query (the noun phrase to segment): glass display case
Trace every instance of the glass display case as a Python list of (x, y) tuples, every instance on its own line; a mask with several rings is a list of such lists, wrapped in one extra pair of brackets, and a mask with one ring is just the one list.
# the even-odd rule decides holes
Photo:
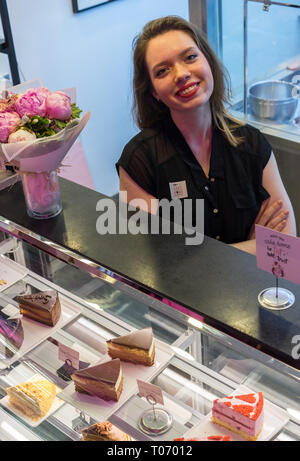
[[(192, 433), (201, 438), (210, 428), (210, 416), (213, 400), (242, 390), (262, 391), (265, 399), (266, 440), (300, 441), (299, 371), (248, 345), (146, 294), (144, 288), (132, 287), (106, 273), (95, 275), (90, 272), (63, 261), (38, 248), (33, 241), (29, 244), (16, 235), (1, 232), (0, 255), (0, 268), (5, 267), (5, 273), (1, 272), (0, 303), (2, 307), (17, 307), (16, 296), (53, 288), (58, 291), (64, 307), (68, 307), (71, 313), (62, 327), (35, 338), (33, 333), (29, 348), (9, 359), (9, 364), (0, 360), (0, 440), (7, 441), (31, 440), (62, 441), (67, 440), (80, 441), (82, 429), (105, 418), (136, 440), (170, 441)], [(153, 328), (160, 363), (145, 375), (136, 376), (159, 386), (163, 390), (164, 406), (173, 416), (173, 426), (163, 435), (148, 435), (140, 429), (139, 420), (143, 411), (149, 408), (149, 403), (143, 398), (139, 397), (137, 385), (132, 380), (132, 387), (126, 390), (126, 397), (122, 403), (103, 413), (95, 411), (81, 402), (74, 402), (70, 396), (70, 382), (61, 378), (58, 371), (63, 364), (58, 355), (59, 345), (63, 344), (79, 352), (81, 361), (92, 364), (99, 362), (106, 355), (106, 339), (149, 326)], [(16, 412), (7, 404), (6, 388), (30, 379), (36, 375), (40, 375), (53, 383), (62, 391), (61, 398), (42, 421), (34, 423)], [(1, 217), (1, 229), (8, 225)]]

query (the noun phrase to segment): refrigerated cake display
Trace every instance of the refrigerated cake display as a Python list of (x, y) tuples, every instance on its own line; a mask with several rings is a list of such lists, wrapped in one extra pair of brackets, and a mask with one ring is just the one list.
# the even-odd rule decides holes
[[(49, 290), (58, 291), (62, 309), (61, 318), (54, 328), (23, 316), (19, 317), (25, 336), (13, 356), (0, 361), (0, 417), (7, 416), (0, 428), (0, 440), (11, 440), (32, 439), (81, 441), (83, 429), (108, 422), (137, 441), (169, 441), (193, 438), (199, 439), (228, 437), (233, 441), (240, 440), (239, 436), (210, 421), (213, 402), (235, 394), (240, 395), (264, 392), (264, 424), (257, 440), (300, 440), (299, 372), (296, 359), (291, 366), (280, 348), (280, 338), (271, 337), (274, 330), (268, 314), (268, 329), (264, 329), (266, 317), (260, 308), (254, 317), (249, 295), (255, 290), (256, 270), (249, 259), (234, 250), (230, 267), (233, 275), (228, 282), (237, 282), (240, 276), (234, 272), (235, 260), (247, 260), (250, 275), (247, 293), (247, 310), (244, 305), (236, 307), (237, 293), (231, 292), (230, 298), (223, 281), (217, 291), (211, 291), (212, 278), (193, 285), (199, 292), (198, 304), (203, 310), (203, 315), (197, 314), (189, 308), (188, 299), (191, 294), (185, 290), (189, 281), (181, 270), (181, 280), (175, 265), (169, 279), (162, 282), (161, 261), (152, 259), (153, 266), (158, 270), (143, 274), (143, 285), (139, 279), (127, 284), (124, 276), (116, 276), (112, 263), (109, 270), (89, 259), (80, 257), (70, 250), (65, 254), (58, 243), (53, 246), (49, 235), (40, 240), (32, 230), (26, 233), (14, 224), (5, 222), (0, 218), (0, 228), (8, 230), (19, 239), (17, 250), (9, 253), (19, 267), (17, 281), (1, 291), (1, 310), (6, 308), (6, 320), (16, 321), (19, 310), (16, 297)], [(106, 401), (98, 397), (76, 392), (74, 382), (61, 379), (61, 368), (72, 370), (76, 364), (63, 361), (58, 354), (62, 346), (71, 349), (81, 365), (87, 365), (85, 369), (114, 359), (109, 354), (109, 341), (119, 344), (117, 339), (137, 337), (142, 330), (152, 330), (155, 348), (154, 365), (148, 366), (128, 361), (126, 356), (119, 357), (123, 375), (123, 389), (118, 401)], [(25, 383), (37, 374), (60, 389), (48, 414), (32, 425), (9, 404), (6, 389)], [(138, 393), (137, 379), (159, 386), (163, 392), (164, 406), (158, 404), (157, 408), (165, 408), (173, 417), (173, 426), (164, 435), (150, 435), (143, 432), (139, 425), (141, 414), (153, 406)], [(179, 303), (152, 293), (146, 283), (165, 283), (167, 292), (173, 279), (177, 280), (176, 288), (184, 287), (185, 304), (180, 311)], [(279, 316), (273, 314), (277, 330), (282, 333), (282, 317), (288, 318), (289, 333), (296, 328), (298, 307), (296, 302), (294, 309)], [(220, 324), (220, 316), (215, 317), (221, 287), (224, 325)], [(247, 344), (243, 335), (250, 337), (248, 330), (257, 326), (260, 336), (252, 336), (252, 345)], [(185, 250), (186, 257), (196, 258), (197, 250)], [(223, 245), (217, 247), (221, 254), (231, 251)], [(205, 244), (203, 251), (218, 244), (210, 241)], [(202, 260), (196, 260), (201, 270), (208, 265)], [(7, 245), (14, 244), (14, 238), (6, 235)], [(234, 322), (241, 335), (237, 336), (233, 330)], [(126, 261), (129, 266), (136, 270), (134, 262)], [(53, 231), (57, 227), (49, 223), (47, 228)], [(239, 313), (233, 318), (233, 304)], [(241, 389), (241, 382), (247, 382), (247, 389)], [(18, 331), (17, 321), (10, 331)], [(113, 303), (106, 302), (108, 291)], [(269, 346), (272, 342), (275, 349), (274, 356)], [(286, 342), (287, 330), (281, 340)], [(174, 254), (179, 265), (182, 260)], [(203, 289), (207, 297), (200, 296)], [(133, 350), (133, 358), (139, 353)], [(71, 210), (71, 201), (66, 208)], [(5, 330), (8, 341), (9, 330)], [(3, 344), (5, 350), (9, 342)], [(239, 297), (242, 304), (245, 298)], [(263, 276), (258, 282), (263, 283)]]

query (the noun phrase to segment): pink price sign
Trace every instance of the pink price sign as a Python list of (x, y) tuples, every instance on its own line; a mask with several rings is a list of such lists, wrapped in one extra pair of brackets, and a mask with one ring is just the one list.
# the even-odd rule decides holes
[(300, 238), (288, 235), (282, 233), (259, 225), (255, 225), (256, 243), (256, 250), (257, 266), (261, 269), (271, 273), (276, 277), (283, 278), (295, 283), (300, 284)]
[(164, 405), (163, 393), (160, 387), (140, 380), (137, 380), (137, 381), (139, 392), (140, 397), (145, 397), (148, 401), (148, 399), (153, 400), (152, 405), (155, 401), (155, 403), (159, 404)]
[(77, 370), (79, 370), (79, 352), (62, 344), (59, 344), (58, 358), (62, 361), (67, 363)]

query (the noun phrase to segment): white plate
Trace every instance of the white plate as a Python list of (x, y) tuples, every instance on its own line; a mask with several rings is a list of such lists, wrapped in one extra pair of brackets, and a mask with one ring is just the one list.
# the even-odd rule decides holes
[[(32, 427), (36, 427), (38, 426), (51, 415), (61, 407), (64, 403), (64, 402), (57, 397), (55, 397), (55, 398), (52, 405), (47, 414), (43, 417), (35, 421), (30, 418), (17, 409), (12, 405), (10, 404), (8, 395), (5, 395), (7, 396), (0, 400), (1, 405), (9, 410), (21, 419), (26, 423)], [(28, 381), (32, 381), (38, 379), (46, 379), (39, 375), (35, 375)], [(61, 390), (60, 388), (56, 386), (56, 394), (58, 394)]]
[[(123, 375), (123, 389), (118, 402), (112, 401), (107, 402), (97, 397), (76, 393), (73, 381), (59, 394), (59, 398), (79, 409), (94, 419), (101, 422), (107, 420), (113, 414), (132, 396), (137, 392), (138, 388), (136, 380), (137, 378), (144, 381), (149, 381), (167, 364), (174, 354), (171, 348), (167, 345), (155, 339), (155, 362), (153, 366), (149, 367), (122, 361), (121, 363)], [(103, 363), (111, 360), (110, 356), (107, 353), (100, 362)]]
[(0, 280), (4, 280), (6, 282), (4, 285), (0, 285), (0, 292), (6, 289), (17, 282), (23, 278), (28, 274), (29, 270), (18, 264), (12, 260), (8, 258), (3, 255), (0, 255)]
[(81, 307), (60, 293), (59, 297), (61, 305), (61, 315), (59, 321), (54, 327), (48, 326), (24, 316), (22, 318), (22, 324), (24, 332), (24, 340), (20, 348), (13, 357), (7, 360), (0, 360), (0, 369), (5, 369), (21, 357), (37, 346), (42, 342), (55, 333), (55, 332), (63, 327), (75, 318), (81, 313)]
[[(265, 399), (264, 400), (264, 421), (262, 430), (257, 440), (258, 441), (267, 441), (272, 439), (289, 421), (289, 415), (282, 409)], [(211, 422), (211, 411), (200, 423), (192, 428), (183, 435), (184, 439), (191, 438), (205, 438), (212, 435), (230, 435), (232, 441), (246, 441), (244, 438), (229, 430)], [(240, 386), (232, 395), (240, 395), (254, 392), (254, 391), (244, 386)]]

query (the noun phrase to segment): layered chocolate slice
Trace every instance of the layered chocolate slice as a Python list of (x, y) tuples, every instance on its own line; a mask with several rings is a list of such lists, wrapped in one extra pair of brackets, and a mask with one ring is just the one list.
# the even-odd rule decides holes
[(75, 390), (78, 392), (96, 396), (107, 401), (112, 400), (118, 401), (122, 390), (123, 382), (123, 378), (121, 366), (119, 358), (104, 363), (81, 370), (79, 370), (72, 374), (71, 377), (75, 384)]
[(109, 355), (113, 358), (118, 358), (121, 360), (149, 366), (153, 366), (155, 355), (155, 347), (152, 328), (149, 327), (144, 329), (133, 332), (127, 335), (112, 339), (107, 341), (108, 351)]
[(20, 348), (24, 340), (24, 331), (22, 325), (21, 319), (11, 319), (6, 315), (0, 312), (0, 358), (5, 359), (12, 358)]
[(59, 297), (57, 291), (53, 290), (44, 291), (32, 294), (16, 297), (19, 304), (21, 313), (25, 316), (42, 323), (51, 326), (55, 326), (59, 320), (61, 313), (61, 307)]

